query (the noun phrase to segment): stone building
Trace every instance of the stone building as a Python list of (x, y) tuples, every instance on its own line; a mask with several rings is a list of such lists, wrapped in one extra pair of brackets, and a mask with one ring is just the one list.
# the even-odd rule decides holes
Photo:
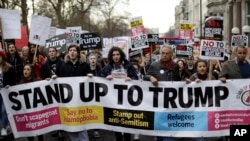
[[(250, 0), (182, 0), (178, 6), (176, 6), (175, 15), (175, 29), (178, 30), (178, 26), (181, 21), (182, 20), (186, 20), (193, 23), (195, 25), (194, 30), (195, 39), (196, 38), (203, 38), (204, 32), (204, 23), (205, 17), (210, 16), (222, 16), (224, 24), (223, 29), (223, 39), (226, 43), (226, 44), (230, 46), (231, 38), (232, 34), (243, 34), (248, 35), (250, 40), (250, 26), (249, 28), (250, 22)], [(178, 36), (178, 32), (175, 32), (175, 36)], [(188, 18), (185, 17), (184, 15), (188, 15)]]

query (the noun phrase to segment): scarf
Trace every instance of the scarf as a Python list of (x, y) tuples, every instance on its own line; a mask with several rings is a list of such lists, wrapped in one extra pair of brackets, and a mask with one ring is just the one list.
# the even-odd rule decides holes
[(208, 76), (207, 77), (207, 73), (203, 75), (199, 74), (197, 74), (197, 78), (201, 80), (207, 80)]
[(161, 59), (161, 65), (165, 66), (167, 69), (171, 69), (173, 67), (173, 63), (172, 59), (167, 60), (169, 61), (162, 61)]

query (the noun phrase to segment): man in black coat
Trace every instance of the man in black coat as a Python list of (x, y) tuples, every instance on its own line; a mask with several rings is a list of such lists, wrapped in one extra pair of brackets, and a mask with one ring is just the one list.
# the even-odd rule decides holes
[(48, 55), (47, 59), (42, 65), (40, 73), (41, 79), (48, 79), (56, 77), (59, 75), (63, 64), (64, 64), (64, 61), (59, 57), (57, 57), (57, 52), (58, 52), (56, 48), (54, 47), (49, 47), (48, 51)]
[[(85, 76), (89, 75), (91, 71), (89, 65), (80, 57), (85, 57), (80, 54), (80, 47), (76, 45), (70, 45), (67, 50), (68, 52), (68, 53), (65, 57), (65, 64), (63, 64), (60, 75), (60, 77), (68, 77), (81, 76)], [(68, 134), (70, 138), (70, 140), (75, 141), (89, 141), (89, 139), (88, 134), (86, 130), (82, 130), (84, 131), (74, 132), (68, 132)]]

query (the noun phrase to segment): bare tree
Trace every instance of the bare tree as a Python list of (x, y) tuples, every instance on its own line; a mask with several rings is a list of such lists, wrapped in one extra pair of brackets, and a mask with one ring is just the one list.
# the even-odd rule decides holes
[[(129, 1), (125, 0), (103, 0), (102, 4), (102, 8), (100, 10), (101, 14), (104, 19), (104, 24), (105, 22), (104, 29), (102, 29), (106, 32), (101, 33), (105, 36), (114, 36), (118, 34), (119, 33), (126, 33), (124, 32), (120, 32), (116, 33), (116, 31), (123, 31), (123, 28), (128, 26), (124, 26), (128, 19), (128, 15), (120, 12), (122, 11), (120, 9), (119, 12), (121, 13), (116, 13), (121, 6), (125, 7), (128, 6)], [(124, 15), (121, 15), (122, 13)], [(125, 10), (124, 12), (126, 12)]]
[(28, 21), (27, 16), (28, 18), (28, 13), (29, 9), (27, 5), (27, 0), (3, 0), (1, 1), (0, 2), (0, 8), (13, 9), (21, 9), (21, 17), (22, 21), (21, 21), (23, 25), (28, 25)]
[(0, 2), (0, 8), (7, 8), (9, 6), (7, 6), (9, 2), (7, 1), (9, 0), (3, 0), (1, 1)]
[[(125, 0), (56, 0), (58, 1), (53, 0), (43, 1), (44, 0), (39, 0), (36, 6), (36, 13), (40, 15), (44, 15), (48, 17), (52, 18), (52, 25), (57, 27), (64, 28), (68, 26), (81, 26), (83, 30), (98, 31), (105, 36), (114, 35), (118, 35), (127, 33), (128, 14), (120, 12), (120, 9), (126, 9), (129, 1)], [(118, 9), (121, 4), (123, 8)]]
[(63, 10), (64, 4), (64, 0), (60, 0), (54, 1), (55, 0), (51, 1), (53, 0), (48, 0), (48, 1), (51, 5), (55, 12), (57, 17), (59, 27), (63, 27), (65, 26), (65, 22), (63, 16)]
[(28, 13), (29, 9), (27, 5), (27, 0), (21, 0), (21, 6), (20, 4), (21, 9), (22, 19), (22, 24), (24, 25), (28, 25)]
[(39, 9), (37, 6), (37, 11), (41, 14), (45, 15), (53, 19), (54, 21), (52, 24), (59, 27), (64, 28), (67, 26), (83, 26), (83, 24), (88, 18), (91, 8), (96, 6), (101, 4), (99, 4), (101, 0), (56, 0), (58, 1), (52, 0), (48, 0), (49, 3), (47, 3), (42, 0), (40, 0), (40, 4)]
[(18, 1), (16, 0), (10, 1), (12, 0), (4, 0), (0, 1), (0, 8), (10, 9), (14, 9), (16, 5), (17, 2), (18, 4)]
[(77, 23), (83, 27), (87, 25), (90, 26), (91, 22), (91, 11), (92, 9), (100, 6), (102, 0), (77, 0), (77, 5), (75, 5), (75, 11), (76, 9), (75, 13), (77, 13), (76, 18), (77, 16), (76, 20), (77, 19), (76, 23)]

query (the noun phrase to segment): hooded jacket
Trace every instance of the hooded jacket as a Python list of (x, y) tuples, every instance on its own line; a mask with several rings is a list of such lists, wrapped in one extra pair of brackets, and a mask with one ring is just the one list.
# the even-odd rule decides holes
[(74, 65), (70, 60), (69, 55), (66, 55), (64, 60), (65, 62), (66, 63), (62, 65), (61, 71), (59, 76), (62, 77), (66, 77), (83, 76), (87, 76), (87, 74), (91, 72), (90, 69), (89, 65), (84, 61), (86, 61), (86, 57), (85, 56), (81, 54), (80, 57)]

